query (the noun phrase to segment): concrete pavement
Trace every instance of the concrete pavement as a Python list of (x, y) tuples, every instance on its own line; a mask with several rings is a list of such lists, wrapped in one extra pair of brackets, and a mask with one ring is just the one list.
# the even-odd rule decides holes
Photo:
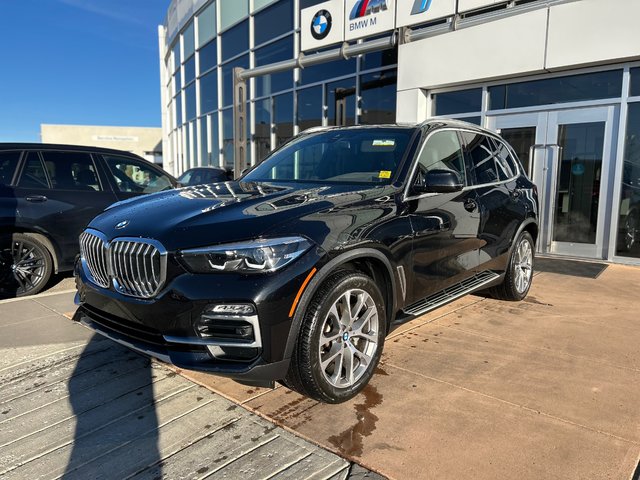
[(278, 427), (217, 394), (178, 375), (173, 371), (91, 332), (67, 318), (74, 309), (70, 292), (0, 303), (0, 479), (60, 478), (69, 479), (248, 478), (306, 478), (329, 479), (362, 478), (371, 473)]
[[(611, 266), (595, 280), (550, 273), (537, 274), (530, 296), (523, 303), (502, 302), (480, 296), (469, 296), (401, 327), (388, 337), (382, 362), (370, 385), (355, 399), (339, 406), (322, 405), (281, 387), (271, 390), (246, 387), (229, 380), (201, 373), (179, 372), (192, 382), (85, 331), (60, 316), (73, 312), (70, 293), (0, 304), (0, 472), (10, 469), (7, 477), (24, 478), (44, 473), (51, 478), (65, 473), (70, 478), (97, 471), (112, 479), (119, 468), (139, 477), (194, 478), (226, 474), (226, 478), (245, 478), (259, 473), (285, 477), (283, 467), (333, 465), (342, 476), (370, 475), (329, 452), (360, 463), (391, 478), (496, 478), (631, 479), (640, 459), (640, 300), (640, 268)], [(266, 470), (260, 459), (274, 459), (272, 470)]]
[(274, 390), (251, 389), (210, 375), (186, 372), (188, 376), (309, 439), (392, 478), (457, 479), (470, 477), (492, 479), (631, 479), (640, 457), (640, 268), (611, 266), (595, 280), (550, 273), (538, 273), (528, 299), (519, 303), (503, 302), (480, 296), (469, 296), (400, 327), (387, 338), (381, 366), (364, 393), (350, 402), (337, 406), (322, 405), (281, 387)]

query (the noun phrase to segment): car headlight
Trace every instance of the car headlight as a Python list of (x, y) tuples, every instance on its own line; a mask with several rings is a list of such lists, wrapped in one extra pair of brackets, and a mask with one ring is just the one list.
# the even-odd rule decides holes
[(271, 239), (259, 239), (243, 242), (224, 244), (202, 248), (185, 250), (180, 253), (180, 257), (190, 271), (197, 273), (232, 272), (249, 273), (271, 272), (279, 269), (290, 263), (300, 256), (311, 247), (311, 243), (303, 237), (283, 237)]

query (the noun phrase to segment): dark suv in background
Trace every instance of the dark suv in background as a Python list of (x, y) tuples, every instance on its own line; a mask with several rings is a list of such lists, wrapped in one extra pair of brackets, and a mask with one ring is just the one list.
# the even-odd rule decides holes
[(158, 167), (131, 153), (108, 149), (63, 145), (33, 144), (0, 144), (0, 297), (34, 294), (44, 288), (52, 273), (72, 270), (74, 260), (79, 251), (78, 236), (93, 217), (115, 202), (143, 194), (174, 188), (176, 180)]
[(510, 146), (499, 136), (469, 124), (437, 120), (416, 126), (372, 126), (314, 129), (297, 136), (235, 182), (220, 183), (156, 194), (112, 208), (95, 218), (81, 237), (81, 257), (76, 269), (79, 308), (74, 318), (99, 332), (134, 349), (186, 368), (203, 370), (231, 377), (249, 384), (268, 385), (277, 380), (317, 400), (336, 403), (352, 398), (367, 384), (379, 360), (387, 333), (395, 326), (473, 291), (489, 288), (498, 299), (521, 300), (526, 296), (532, 281), (538, 210), (536, 186), (528, 179)]

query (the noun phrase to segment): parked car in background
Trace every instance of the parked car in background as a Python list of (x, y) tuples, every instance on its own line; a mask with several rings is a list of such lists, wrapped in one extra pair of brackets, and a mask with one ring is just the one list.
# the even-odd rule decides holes
[(186, 171), (177, 179), (179, 186), (183, 187), (186, 186), (192, 186), (233, 180), (233, 172), (217, 167), (195, 167)]
[(538, 233), (538, 197), (535, 185), (527, 178), (512, 148), (496, 134), (462, 122), (436, 120), (415, 126), (372, 126), (321, 128), (304, 132), (277, 150), (238, 181), (199, 186), (161, 193), (110, 209), (93, 220), (80, 238), (82, 253), (76, 268), (79, 307), (75, 318), (100, 333), (141, 352), (172, 362), (182, 368), (208, 371), (254, 385), (271, 385), (275, 380), (322, 402), (339, 403), (361, 392), (375, 371), (387, 335), (393, 327), (476, 290), (489, 288), (498, 299), (521, 300), (527, 295), (532, 281), (535, 244)]
[(78, 237), (89, 221), (113, 203), (140, 195), (175, 188), (176, 180), (157, 166), (131, 153), (110, 149), (64, 145), (36, 144), (0, 144), (0, 296), (20, 296), (37, 293), (44, 288), (53, 273), (72, 270), (75, 257), (79, 251)]

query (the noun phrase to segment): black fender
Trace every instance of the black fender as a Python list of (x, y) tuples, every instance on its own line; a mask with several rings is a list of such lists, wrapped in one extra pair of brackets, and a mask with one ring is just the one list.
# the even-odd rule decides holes
[(538, 222), (536, 218), (532, 217), (528, 217), (523, 221), (514, 235), (511, 241), (511, 245), (509, 249), (509, 259), (512, 253), (515, 246), (515, 241), (519, 236), (529, 225), (534, 224), (538, 232), (537, 238), (535, 239), (534, 252), (535, 254), (536, 247), (539, 240), (539, 233), (540, 231)]
[[(317, 289), (329, 275), (339, 269), (340, 266), (350, 261), (357, 259), (373, 258), (382, 262), (386, 266), (391, 283), (391, 293), (392, 303), (390, 311), (394, 314), (397, 310), (397, 282), (391, 262), (381, 251), (371, 248), (359, 248), (341, 254), (326, 263), (312, 278), (300, 299), (296, 309), (288, 336), (284, 354), (284, 359), (290, 359), (293, 353), (307, 308)], [(393, 319), (389, 317), (388, 324), (390, 325)]]

